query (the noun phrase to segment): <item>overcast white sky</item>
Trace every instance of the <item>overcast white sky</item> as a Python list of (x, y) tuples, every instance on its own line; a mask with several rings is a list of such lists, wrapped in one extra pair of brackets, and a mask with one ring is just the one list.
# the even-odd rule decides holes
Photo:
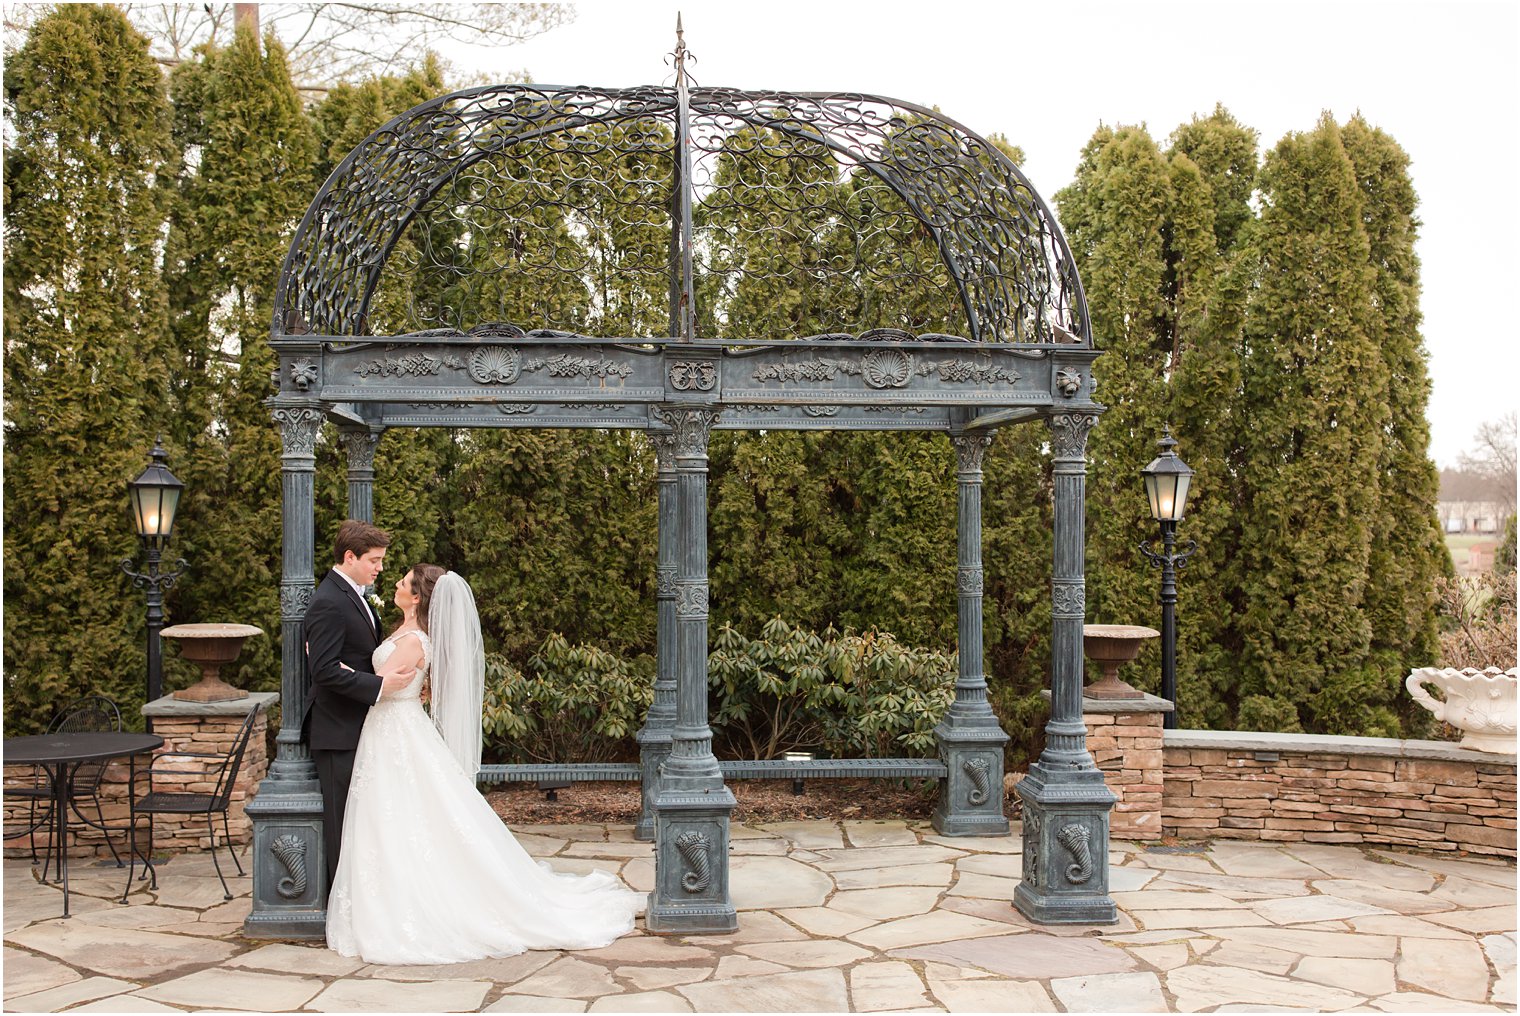
[(868, 92), (934, 106), (983, 135), (1001, 131), (1028, 154), (1023, 170), (1047, 200), (1070, 181), (1082, 146), (1098, 124), (1146, 123), (1161, 142), (1176, 126), (1222, 102), (1270, 148), (1288, 131), (1310, 130), (1326, 108), (1341, 122), (1358, 110), (1397, 139), (1409, 154), (1420, 203), (1424, 330), (1434, 387), (1430, 408), (1433, 459), (1451, 466), (1479, 423), (1515, 409), (1520, 381), (1516, 292), (1520, 287), (1520, 217), (1514, 197), (1520, 174), (1520, 10), (1514, 0), (1324, 0), (1270, 3), (1070, 0), (993, 5), (944, 2), (906, 4), (738, 2), (632, 2), (579, 4), (577, 21), (508, 51), (451, 51), (459, 71), (499, 74), (525, 69), (540, 83), (626, 86), (666, 82), (677, 10), (682, 11), (695, 79), (703, 85)]

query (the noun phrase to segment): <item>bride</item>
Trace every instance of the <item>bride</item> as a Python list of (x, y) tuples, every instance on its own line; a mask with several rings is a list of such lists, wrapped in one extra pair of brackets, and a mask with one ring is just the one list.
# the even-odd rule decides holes
[[(477, 790), (474, 779), (480, 760), (484, 656), (478, 616), (470, 587), (461, 578), (434, 565), (418, 564), (396, 584), (394, 601), (404, 621), (373, 653), (376, 674), (412, 673), (413, 681), (401, 693), (383, 698), (371, 708), (358, 745), (344, 823), (341, 857), (329, 898), (326, 937), (331, 949), (372, 963), (427, 965), (513, 955), (531, 949), (589, 949), (602, 947), (632, 930), (643, 898), (604, 870), (582, 877), (558, 874), (530, 858)], [(433, 721), (423, 710), (419, 695), (431, 669)]]

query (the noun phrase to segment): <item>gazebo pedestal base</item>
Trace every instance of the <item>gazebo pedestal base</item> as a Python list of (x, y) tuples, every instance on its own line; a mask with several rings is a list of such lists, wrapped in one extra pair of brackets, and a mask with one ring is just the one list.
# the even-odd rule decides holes
[(679, 791), (661, 790), (656, 800), (656, 885), (650, 896), (644, 925), (649, 932), (661, 934), (725, 934), (738, 930), (738, 917), (729, 892), (729, 817), (737, 801), (718, 776), (717, 788)]
[(265, 779), (256, 798), (247, 805), (247, 813), (253, 821), (253, 907), (243, 926), (243, 935), (255, 939), (291, 939), (324, 941), (326, 930), (326, 872), (322, 838), (323, 807), (317, 780), (275, 781)]
[(1015, 893), (1014, 907), (1029, 920), (1043, 924), (1110, 924), (1118, 922), (1117, 906), (1108, 893), (1109, 813), (1115, 799), (1098, 769), (1053, 770), (1036, 761), (1016, 788), (1023, 802), (1023, 878)]

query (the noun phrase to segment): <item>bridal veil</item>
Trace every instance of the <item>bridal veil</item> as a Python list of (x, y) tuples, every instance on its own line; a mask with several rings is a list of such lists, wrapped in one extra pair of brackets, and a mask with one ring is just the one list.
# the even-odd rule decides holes
[(473, 779), (480, 768), (482, 749), (482, 709), (484, 674), (483, 640), (475, 601), (469, 585), (454, 572), (446, 572), (435, 584), (429, 609), (428, 630), (433, 645), (431, 707), (432, 719), (448, 747), (465, 773)]

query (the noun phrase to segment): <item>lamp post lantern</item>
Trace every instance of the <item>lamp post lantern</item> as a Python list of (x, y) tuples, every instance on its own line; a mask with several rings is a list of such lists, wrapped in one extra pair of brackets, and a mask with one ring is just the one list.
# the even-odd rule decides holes
[(158, 438), (150, 454), (151, 462), (128, 486), (135, 527), (146, 556), (146, 567), (140, 572), (133, 569), (134, 559), (123, 560), (121, 567), (137, 587), (147, 589), (147, 701), (151, 702), (162, 696), (162, 664), (160, 632), (163, 626), (162, 591), (171, 587), (187, 567), (182, 558), (169, 568), (161, 567), (162, 554), (172, 534), (174, 520), (184, 485), (166, 468), (167, 454)]
[(1171, 437), (1168, 426), (1158, 444), (1163, 451), (1141, 471), (1152, 514), (1160, 525), (1162, 548), (1158, 554), (1146, 541), (1140, 544), (1139, 550), (1153, 565), (1162, 568), (1160, 599), (1162, 610), (1162, 665), (1161, 696), (1174, 704), (1173, 710), (1164, 715), (1164, 728), (1177, 728), (1176, 691), (1176, 641), (1175, 608), (1177, 598), (1176, 573), (1197, 549), (1196, 541), (1190, 541), (1180, 551), (1176, 547), (1176, 527), (1184, 516), (1193, 472), (1174, 451), (1177, 442)]

